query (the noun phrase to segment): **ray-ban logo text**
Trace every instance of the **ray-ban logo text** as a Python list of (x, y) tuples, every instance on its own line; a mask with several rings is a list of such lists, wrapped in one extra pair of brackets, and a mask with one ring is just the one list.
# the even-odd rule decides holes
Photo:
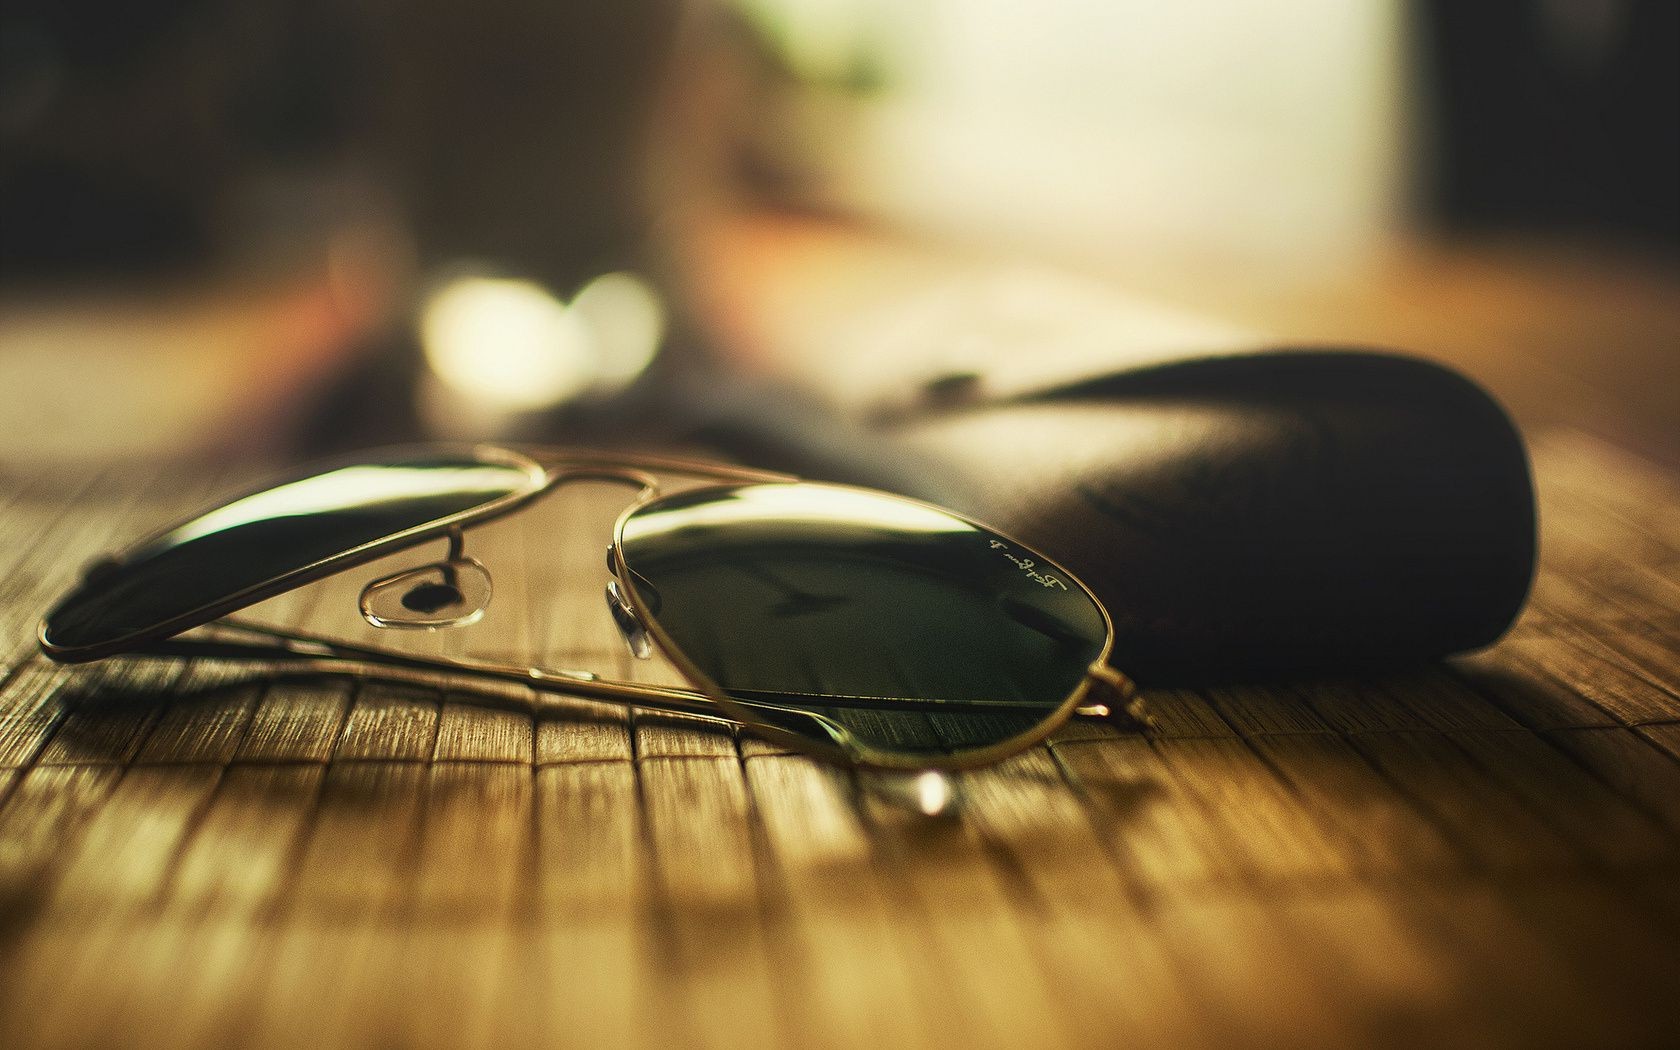
[(1007, 545), (996, 539), (989, 541), (990, 549), (1000, 552), (1002, 556), (1017, 566), (1030, 579), (1047, 588), (1058, 588), (1064, 591), (1068, 590), (1066, 584), (1055, 575), (1038, 572), (1034, 559), (1018, 557), (1011, 553)]

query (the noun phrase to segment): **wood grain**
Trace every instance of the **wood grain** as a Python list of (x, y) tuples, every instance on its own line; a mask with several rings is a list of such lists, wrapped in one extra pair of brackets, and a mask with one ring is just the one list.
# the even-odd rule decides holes
[[(1664, 473), (1567, 432), (1538, 446), (1548, 557), (1531, 612), (1509, 639), (1487, 652), (1413, 674), (1152, 693), (1160, 729), (1149, 738), (1086, 722), (1013, 761), (956, 777), (956, 812), (931, 819), (905, 808), (877, 783), (710, 723), (556, 698), (535, 714), (484, 707), (447, 680), (416, 689), (348, 679), (269, 678), (258, 668), (134, 659), (63, 669), (29, 654), (28, 623), (83, 559), (139, 522), (160, 522), (217, 486), (216, 478), (41, 479), (13, 471), (0, 491), (0, 612), (10, 640), (0, 685), (0, 1045), (27, 1047), (568, 1045), (1045, 1046), (1649, 1045), (1674, 1029), (1680, 965), (1680, 597), (1673, 586), (1680, 495)], [(434, 641), (441, 651), (536, 655), (561, 666), (669, 680), (671, 669), (633, 662), (612, 631), (600, 599), (602, 531), (625, 496), (602, 487), (473, 539), (497, 577), (502, 616), (477, 637)], [(353, 582), (336, 581), (268, 604), (275, 621), (354, 632)], [(51, 532), (53, 548), (18, 545)]]

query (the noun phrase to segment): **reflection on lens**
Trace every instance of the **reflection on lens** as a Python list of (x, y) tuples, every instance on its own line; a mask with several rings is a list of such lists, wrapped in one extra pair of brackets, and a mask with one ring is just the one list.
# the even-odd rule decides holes
[(393, 462), (354, 465), (286, 483), (243, 498), (180, 525), (85, 581), (47, 615), (44, 638), (59, 659), (81, 659), (106, 654), (100, 649), (186, 618), (237, 595), (357, 548), (538, 487), (542, 474), (533, 466), (440, 455)]
[(818, 714), (868, 749), (904, 756), (951, 754), (1001, 743), (1038, 727), (1060, 707), (1101, 653), (1108, 633), (1102, 613), (1081, 587), (1040, 555), (948, 513), (888, 495), (844, 487), (802, 483), (745, 485), (698, 490), (657, 500), (627, 518), (620, 545), (641, 597), (683, 654), (724, 691), (747, 705), (760, 719), (826, 743), (838, 742), (805, 714)]

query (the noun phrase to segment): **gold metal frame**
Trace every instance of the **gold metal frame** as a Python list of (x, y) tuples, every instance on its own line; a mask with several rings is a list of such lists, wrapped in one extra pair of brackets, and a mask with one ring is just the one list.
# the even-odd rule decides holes
[[(124, 652), (136, 656), (254, 659), (275, 663), (282, 673), (345, 674), (406, 684), (436, 685), (439, 674), (447, 677), (449, 686), (495, 704), (542, 712), (552, 694), (703, 718), (743, 726), (761, 737), (832, 760), (893, 770), (960, 769), (991, 763), (1022, 751), (1045, 739), (1076, 713), (1094, 717), (1117, 716), (1140, 728), (1151, 723), (1130, 678), (1106, 664), (1114, 643), (1113, 619), (1098, 597), (1077, 576), (1035, 550), (1033, 554), (1079, 588), (1101, 612), (1105, 630), (1104, 647), (1065, 700), (1028, 731), (987, 747), (945, 755), (903, 755), (870, 747), (821, 714), (777, 704), (778, 715), (806, 718), (837, 743), (830, 745), (769, 723), (753, 712), (759, 705), (730, 696), (685, 655), (643, 600), (623, 554), (622, 531), (631, 517), (665, 497), (656, 472), (703, 482), (694, 491), (740, 483), (798, 483), (801, 479), (790, 475), (674, 457), (489, 444), (455, 449), (489, 461), (530, 469), (534, 485), (479, 507), (367, 544), (248, 589), (216, 604), (213, 620), (188, 637), (168, 637), (172, 625), (102, 647), (92, 654), (62, 652), (46, 641), (44, 620), (39, 641), (49, 657), (70, 663)], [(638, 490), (612, 526), (611, 568), (623, 599), (663, 656), (696, 688), (687, 689), (611, 680), (586, 671), (558, 670), (458, 657), (434, 658), (342, 642), (296, 630), (283, 630), (226, 615), (253, 602), (443, 536), (459, 552), (465, 531), (552, 494), (574, 480), (625, 484)], [(879, 493), (958, 518), (1030, 551), (1034, 549), (993, 528), (941, 507), (889, 493)], [(524, 686), (534, 691), (536, 700), (524, 703), (502, 691), (479, 687), (474, 678)], [(324, 465), (325, 469), (369, 462), (373, 454)], [(408, 450), (379, 450), (386, 457)], [(433, 452), (449, 446), (416, 446)]]
[[(1135, 687), (1130, 679), (1106, 664), (1114, 643), (1113, 621), (1105, 606), (1082, 580), (1033, 548), (1000, 531), (944, 508), (887, 492), (890, 497), (957, 518), (1029, 551), (1078, 586), (1102, 615), (1105, 637), (1102, 649), (1068, 697), (1041, 722), (1023, 734), (989, 746), (942, 756), (904, 755), (869, 747), (833, 722), (823, 719), (831, 736), (850, 739), (845, 746), (830, 746), (754, 719), (749, 706), (729, 694), (703, 672), (670, 637), (632, 583), (632, 573), (623, 552), (623, 528), (634, 515), (658, 502), (660, 494), (645, 492), (619, 515), (614, 527), (612, 551), (614, 573), (631, 608), (663, 654), (720, 709), (761, 736), (830, 758), (880, 768), (906, 770), (967, 768), (992, 763), (1033, 746), (1062, 726), (1075, 712), (1089, 705), (1092, 716), (1106, 716), (1114, 710), (1110, 702), (1085, 704), (1093, 692), (1106, 694), (1105, 701), (1116, 701), (1124, 714), (1142, 722), (1144, 713), (1135, 706)], [(854, 486), (836, 486), (867, 492)], [(710, 486), (691, 491), (705, 492)]]

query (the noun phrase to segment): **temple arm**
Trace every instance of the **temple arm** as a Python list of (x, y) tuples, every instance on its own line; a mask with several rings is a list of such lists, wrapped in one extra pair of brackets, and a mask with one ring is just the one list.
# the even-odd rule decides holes
[[(434, 658), (335, 641), (306, 633), (280, 630), (229, 618), (206, 626), (199, 633), (153, 643), (134, 655), (254, 661), (282, 665), (281, 670), (317, 674), (348, 674), (396, 683), (436, 687), (445, 675), (449, 688), (469, 692), (503, 706), (539, 712), (551, 705), (543, 701), (546, 693), (694, 716), (733, 723), (710, 698), (695, 690), (609, 680), (589, 672), (545, 669), (462, 658)], [(537, 691), (537, 700), (522, 700), (473, 678), (523, 686)]]
[[(468, 693), (488, 705), (534, 714), (561, 710), (556, 698), (584, 699), (699, 718), (731, 725), (740, 724), (701, 691), (683, 688), (616, 681), (589, 672), (528, 667), (464, 658), (437, 658), (405, 654), (226, 618), (203, 628), (197, 634), (157, 642), (135, 655), (261, 661), (281, 673), (349, 675), (385, 682), (435, 688), (441, 675), (451, 691)], [(807, 723), (801, 732), (845, 746), (852, 736), (846, 728), (806, 706), (869, 708), (881, 704), (881, 697), (806, 696), (761, 693), (731, 698), (748, 711), (763, 711), (763, 722), (786, 724), (789, 718)], [(890, 698), (895, 707), (937, 712), (1025, 712), (1043, 715), (1045, 706), (1005, 701), (945, 701), (916, 698)], [(1141, 702), (1126, 689), (1121, 704), (1092, 703), (1076, 710), (1079, 715), (1117, 718), (1140, 730), (1152, 723)], [(494, 684), (521, 685), (532, 692), (512, 693)]]

